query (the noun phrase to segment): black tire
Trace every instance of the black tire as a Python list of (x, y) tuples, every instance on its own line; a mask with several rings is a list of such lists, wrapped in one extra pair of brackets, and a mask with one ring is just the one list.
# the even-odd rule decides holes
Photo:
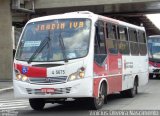
[(107, 100), (106, 98), (107, 96), (106, 92), (107, 94), (106, 89), (106, 87), (104, 83), (102, 83), (102, 85), (100, 87), (99, 93), (99, 97), (90, 98), (89, 100), (91, 109), (94, 110), (96, 110), (101, 109), (104, 104)]
[(135, 79), (133, 88), (129, 89), (128, 92), (128, 97), (132, 98), (135, 97), (135, 96), (138, 92), (138, 85), (136, 80)]
[(153, 74), (149, 74), (149, 79), (153, 79)]
[(43, 110), (43, 109), (45, 105), (45, 103), (43, 99), (36, 98), (38, 99), (29, 99), (29, 101), (31, 108), (38, 111)]

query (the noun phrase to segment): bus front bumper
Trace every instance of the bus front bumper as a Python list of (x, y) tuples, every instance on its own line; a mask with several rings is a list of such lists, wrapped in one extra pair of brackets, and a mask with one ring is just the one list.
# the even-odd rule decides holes
[[(91, 78), (83, 78), (85, 79), (81, 79), (64, 83), (60, 84), (45, 85), (39, 84), (32, 84), (25, 82), (14, 80), (13, 79), (14, 89), (14, 94), (16, 98), (68, 98), (91, 97), (93, 96), (93, 79)], [(55, 91), (49, 92), (45, 92), (41, 90), (45, 88), (46, 89), (52, 89)]]
[(160, 68), (159, 67), (155, 67), (151, 65), (149, 65), (149, 73), (152, 74), (160, 74)]

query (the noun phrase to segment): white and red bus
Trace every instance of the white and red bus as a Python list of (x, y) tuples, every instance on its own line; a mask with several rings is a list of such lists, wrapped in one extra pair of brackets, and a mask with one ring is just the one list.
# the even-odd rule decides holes
[(100, 109), (107, 100), (107, 95), (120, 92), (133, 98), (138, 91), (138, 86), (145, 85), (148, 81), (148, 59), (145, 30), (143, 27), (136, 26), (125, 22), (102, 16), (86, 11), (81, 11), (79, 12), (74, 12), (56, 15), (41, 17), (30, 20), (25, 26), (21, 36), (14, 61), (14, 67), (15, 73), (13, 78), (14, 84), (14, 93), (17, 98), (28, 98), (31, 107), (36, 110), (40, 110), (44, 108), (45, 103), (55, 103), (64, 102), (69, 98), (84, 101), (94, 109)]
[(149, 70), (150, 78), (155, 78), (159, 76), (160, 74), (160, 35), (151, 35), (153, 36), (149, 36), (148, 39), (148, 44), (149, 58)]

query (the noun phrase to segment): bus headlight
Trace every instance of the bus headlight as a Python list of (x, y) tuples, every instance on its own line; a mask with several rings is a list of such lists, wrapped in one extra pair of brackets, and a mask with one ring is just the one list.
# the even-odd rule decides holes
[(28, 81), (28, 77), (19, 73), (16, 74), (16, 79), (19, 81), (23, 81), (24, 82)]
[(72, 81), (78, 79), (77, 76), (78, 78), (77, 72), (72, 74), (71, 74), (68, 79), (68, 81)]
[(83, 67), (81, 68), (76, 72), (72, 74), (68, 77), (68, 81), (71, 81), (84, 78), (85, 76), (85, 69)]
[(24, 75), (22, 75), (22, 81), (27, 81), (28, 79), (28, 77)]
[(16, 78), (17, 80), (21, 80), (22, 76), (21, 74), (16, 74)]

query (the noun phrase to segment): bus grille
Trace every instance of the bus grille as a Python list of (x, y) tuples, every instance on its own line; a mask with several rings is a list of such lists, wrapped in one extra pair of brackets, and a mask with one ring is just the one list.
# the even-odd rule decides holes
[(54, 84), (63, 83), (67, 81), (67, 77), (65, 76), (61, 77), (53, 77), (39, 78), (29, 78), (29, 82), (33, 84)]
[(156, 69), (152, 72), (156, 73), (160, 73), (160, 69)]
[[(71, 89), (71, 87), (66, 87), (68, 88), (59, 88), (55, 89), (54, 93), (49, 93), (52, 94), (63, 94), (70, 93)], [(26, 89), (28, 94), (42, 95), (45, 95), (47, 93), (42, 92), (41, 89), (32, 89), (28, 88)]]

